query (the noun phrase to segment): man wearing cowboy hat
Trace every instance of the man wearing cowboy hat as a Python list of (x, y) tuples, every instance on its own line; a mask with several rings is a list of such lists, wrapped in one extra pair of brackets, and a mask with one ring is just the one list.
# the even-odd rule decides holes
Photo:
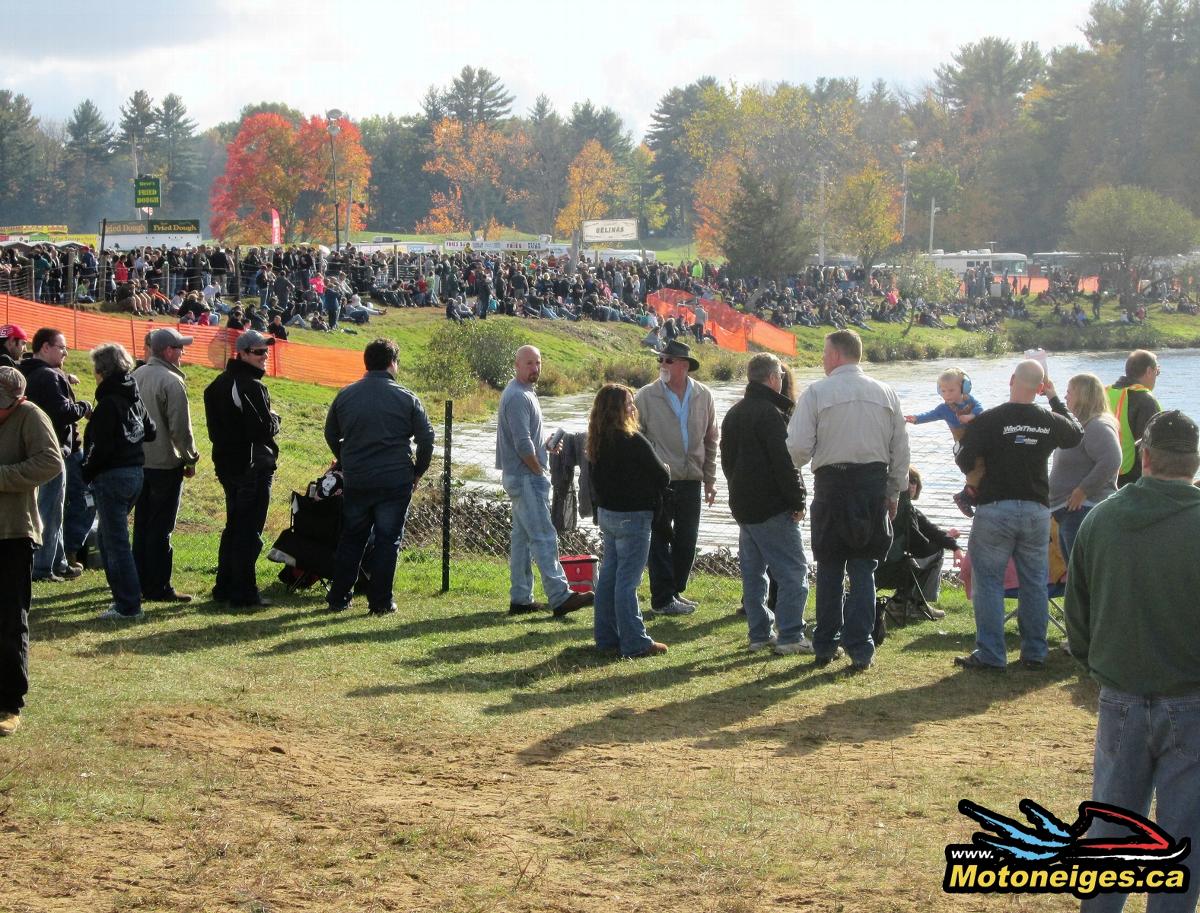
[(671, 502), (666, 505), (672, 532), (668, 538), (656, 530), (652, 531), (648, 565), (651, 589), (651, 605), (654, 611), (669, 615), (691, 614), (697, 604), (684, 596), (695, 555), (701, 509), (701, 484), (705, 501), (711, 506), (714, 502), (716, 489), (716, 468), (719, 436), (713, 395), (707, 387), (689, 377), (689, 373), (699, 368), (699, 361), (690, 355), (689, 345), (678, 340), (670, 340), (657, 355), (660, 371), (660, 378), (637, 391), (635, 401), (640, 417), (641, 431), (651, 442), (659, 458), (668, 465), (671, 476)]

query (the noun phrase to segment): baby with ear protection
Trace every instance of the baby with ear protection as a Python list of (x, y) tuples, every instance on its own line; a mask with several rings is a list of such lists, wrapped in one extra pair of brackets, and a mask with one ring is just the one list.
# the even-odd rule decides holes
[[(907, 423), (920, 424), (941, 420), (945, 421), (957, 445), (965, 433), (967, 425), (984, 410), (982, 404), (971, 395), (971, 379), (961, 368), (948, 368), (937, 377), (937, 390), (943, 401), (929, 411), (920, 414), (904, 416)], [(985, 470), (984, 460), (980, 457), (970, 472), (966, 474), (964, 489), (954, 496), (954, 501), (964, 515), (973, 517), (978, 491), (978, 486), (984, 476)]]

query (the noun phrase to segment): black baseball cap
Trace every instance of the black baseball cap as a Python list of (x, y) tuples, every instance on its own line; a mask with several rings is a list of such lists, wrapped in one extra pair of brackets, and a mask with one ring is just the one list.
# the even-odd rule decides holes
[(1200, 429), (1194, 421), (1179, 410), (1168, 410), (1155, 415), (1146, 426), (1140, 445), (1151, 449), (1177, 453), (1195, 454), (1200, 452)]

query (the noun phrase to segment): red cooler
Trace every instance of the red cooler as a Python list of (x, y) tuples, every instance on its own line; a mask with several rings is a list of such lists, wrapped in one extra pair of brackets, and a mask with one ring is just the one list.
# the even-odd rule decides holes
[(596, 568), (600, 559), (594, 555), (571, 555), (569, 556), (561, 556), (560, 561), (564, 569), (570, 589), (575, 592), (585, 593), (594, 591), (596, 579)]

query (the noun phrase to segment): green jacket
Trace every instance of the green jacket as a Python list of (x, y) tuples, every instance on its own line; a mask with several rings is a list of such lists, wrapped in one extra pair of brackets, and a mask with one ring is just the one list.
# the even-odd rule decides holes
[(1132, 694), (1152, 696), (1200, 693), (1200, 564), (1195, 557), (1196, 542), (1200, 537), (1200, 489), (1185, 481), (1169, 481), (1144, 477), (1095, 506), (1083, 522), (1070, 557), (1065, 606), (1070, 651), (1086, 665), (1091, 675), (1102, 685)]

